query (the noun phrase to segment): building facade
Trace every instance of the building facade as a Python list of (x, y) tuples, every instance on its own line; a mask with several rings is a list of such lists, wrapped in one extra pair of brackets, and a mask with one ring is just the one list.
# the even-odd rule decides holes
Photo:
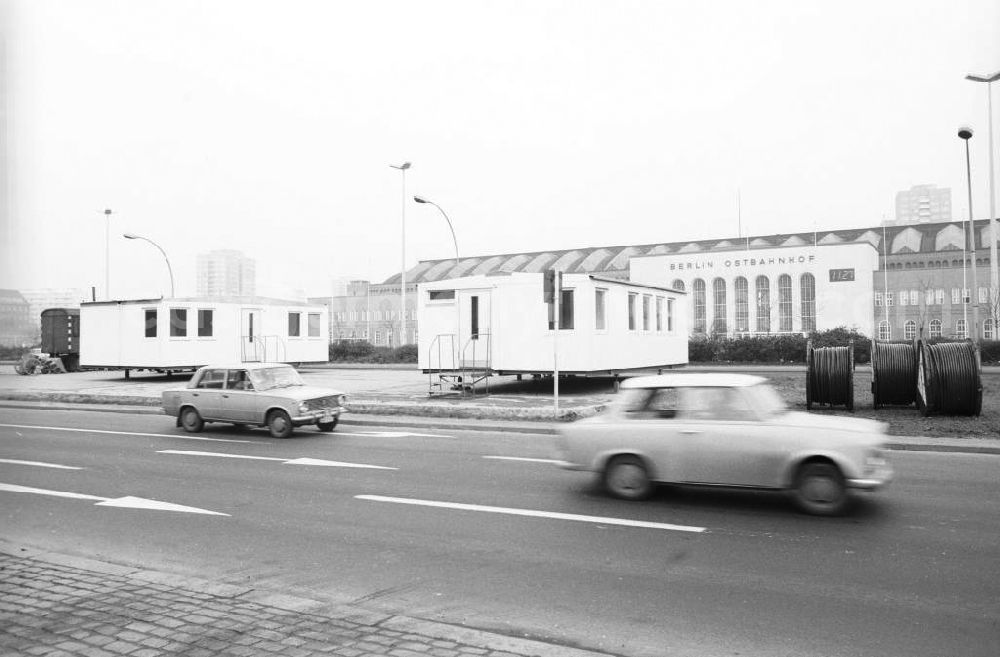
[(35, 345), (38, 339), (38, 331), (33, 324), (30, 313), (30, 304), (17, 290), (0, 290), (0, 346), (9, 347), (25, 347)]
[(952, 218), (951, 188), (940, 188), (933, 185), (926, 184), (914, 186), (907, 190), (898, 192), (895, 201), (895, 221), (897, 225), (950, 222)]
[[(419, 262), (407, 272), (407, 343), (416, 342), (417, 327), (413, 303), (416, 284), (494, 272), (541, 272), (551, 268), (570, 273), (586, 273), (683, 289), (687, 294), (693, 333), (735, 336), (806, 332), (844, 326), (870, 336), (903, 339), (909, 335), (950, 337), (965, 335), (996, 339), (1000, 308), (996, 290), (990, 291), (989, 221), (974, 221), (975, 253), (962, 251), (967, 239), (966, 222), (941, 222), (692, 241), (480, 256)], [(322, 300), (331, 309), (331, 339), (361, 339), (383, 345), (398, 344), (399, 273), (378, 285), (356, 280), (345, 295)]]
[(256, 296), (255, 261), (237, 250), (214, 250), (207, 253), (199, 254), (196, 260), (196, 288), (198, 297), (245, 296)]

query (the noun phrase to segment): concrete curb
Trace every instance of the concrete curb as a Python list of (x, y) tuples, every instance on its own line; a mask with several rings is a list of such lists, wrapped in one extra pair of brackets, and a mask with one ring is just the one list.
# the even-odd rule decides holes
[(10, 556), (97, 573), (137, 580), (143, 584), (153, 584), (221, 598), (238, 599), (288, 611), (324, 616), (333, 619), (467, 645), (485, 650), (535, 657), (617, 657), (610, 653), (599, 652), (535, 640), (519, 638), (472, 628), (388, 613), (281, 592), (227, 584), (206, 579), (177, 575), (160, 571), (122, 565), (19, 545), (0, 539), (0, 552)]

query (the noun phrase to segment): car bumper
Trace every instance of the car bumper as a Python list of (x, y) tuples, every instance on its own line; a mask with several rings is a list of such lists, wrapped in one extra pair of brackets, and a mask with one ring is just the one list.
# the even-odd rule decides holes
[(305, 412), (291, 418), (293, 424), (299, 426), (313, 424), (317, 424), (321, 422), (332, 422), (338, 420), (340, 415), (343, 411), (343, 408), (325, 409)]
[(860, 478), (846, 479), (847, 486), (854, 489), (874, 491), (884, 487), (892, 481), (894, 474), (892, 469), (888, 468), (884, 468), (875, 471), (867, 476)]

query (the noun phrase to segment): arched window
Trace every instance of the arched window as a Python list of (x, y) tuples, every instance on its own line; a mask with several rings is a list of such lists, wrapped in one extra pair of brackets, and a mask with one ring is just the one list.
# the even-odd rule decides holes
[(962, 319), (956, 320), (956, 329), (955, 333), (956, 337), (963, 339), (968, 337), (966, 320)]
[(770, 292), (769, 279), (762, 275), (757, 277), (755, 282), (756, 308), (756, 332), (767, 333), (771, 332), (771, 321)]
[(804, 273), (800, 278), (800, 294), (802, 331), (808, 333), (816, 330), (816, 311), (815, 288), (815, 277), (810, 273)]
[(712, 330), (713, 334), (727, 334), (726, 299), (726, 281), (720, 277), (713, 280), (713, 305), (714, 317)]
[(677, 291), (685, 291), (685, 285), (683, 280), (679, 279), (675, 279), (670, 286)]
[(995, 323), (993, 318), (987, 318), (983, 324), (983, 339), (989, 340), (993, 340), (995, 335), (994, 326)]
[(891, 329), (888, 321), (883, 320), (878, 323), (878, 336), (879, 340), (887, 341), (891, 339)]
[(929, 324), (929, 338), (940, 338), (942, 333), (942, 324), (941, 320), (937, 319), (932, 319)]
[(778, 330), (783, 332), (792, 330), (792, 291), (791, 276), (784, 274), (778, 278), (778, 303), (779, 323)]
[(735, 331), (742, 333), (749, 332), (749, 288), (747, 279), (741, 276), (736, 278), (734, 282), (735, 298)]
[(706, 308), (706, 286), (703, 279), (697, 278), (692, 282), (693, 292), (693, 324), (695, 333), (706, 333), (707, 329)]
[(916, 336), (916, 322), (913, 320), (907, 320), (904, 325), (904, 338), (908, 340), (913, 340)]

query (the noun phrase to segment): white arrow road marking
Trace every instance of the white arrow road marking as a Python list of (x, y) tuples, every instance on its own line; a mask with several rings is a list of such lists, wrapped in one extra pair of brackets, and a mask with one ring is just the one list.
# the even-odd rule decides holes
[(154, 500), (130, 496), (118, 498), (110, 498), (70, 492), (48, 490), (0, 483), (0, 491), (29, 493), (74, 499), (97, 500), (97, 506), (103, 506), (193, 513), (223, 516), (230, 516), (228, 514), (192, 507)]
[(334, 435), (340, 435), (362, 437), (376, 437), (389, 438), (412, 437), (452, 438), (452, 436), (436, 434), (430, 434), (399, 431), (367, 432), (349, 432), (337, 431)]
[(489, 456), (483, 456), (484, 459), (505, 460), (553, 464), (558, 464), (563, 462), (561, 460), (551, 459), (520, 457), (496, 456), (491, 455)]
[(226, 458), (277, 461), (287, 465), (305, 465), (337, 467), (391, 470), (395, 470), (399, 468), (364, 464), (341, 462), (307, 458), (288, 459), (277, 457), (269, 457), (198, 451), (168, 450), (161, 450), (156, 453), (180, 455), (201, 456), (210, 456)]
[(257, 442), (255, 441), (215, 438), (177, 434), (166, 434), (144, 433), (91, 429), (28, 425), (0, 424), (0, 427), (31, 429), (89, 433), (150, 437), (179, 438), (191, 440), (202, 441), (244, 443)]
[(0, 463), (5, 463), (43, 467), (61, 469), (78, 470), (83, 469), (79, 467), (62, 465), (43, 462), (29, 461), (6, 459), (0, 459)]
[(574, 521), (587, 522), (606, 525), (613, 525), (701, 533), (707, 528), (617, 518), (581, 515), (542, 511), (477, 505), (371, 495), (356, 495), (355, 499), (402, 504), (513, 515)]

